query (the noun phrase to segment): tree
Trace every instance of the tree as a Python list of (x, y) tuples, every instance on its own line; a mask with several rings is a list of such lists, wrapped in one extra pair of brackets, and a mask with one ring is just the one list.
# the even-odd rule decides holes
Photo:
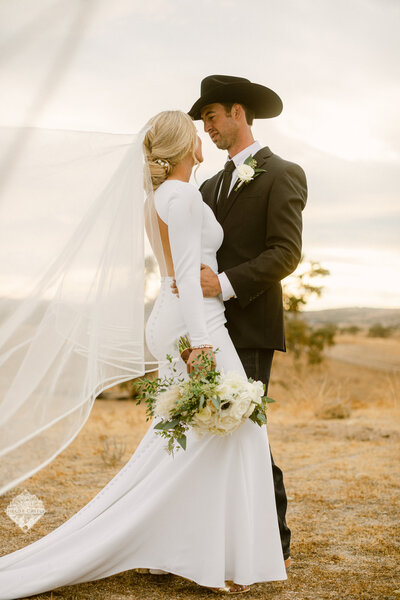
[(395, 328), (390, 326), (386, 327), (379, 323), (376, 323), (370, 327), (368, 331), (368, 337), (375, 337), (386, 338), (392, 335), (393, 332)]
[(356, 325), (348, 325), (350, 326), (345, 326), (340, 328), (340, 330), (339, 330), (341, 334), (356, 334), (360, 332), (362, 328)]
[(283, 286), (283, 300), (285, 311), (286, 342), (288, 349), (292, 351), (296, 361), (305, 354), (310, 364), (317, 364), (323, 361), (323, 351), (325, 346), (332, 346), (335, 342), (334, 337), (338, 329), (336, 324), (330, 323), (317, 327), (310, 325), (301, 315), (301, 311), (312, 296), (321, 297), (324, 287), (317, 283), (317, 278), (325, 277), (330, 274), (329, 270), (323, 268), (318, 261), (306, 261), (302, 255), (298, 268), (300, 272), (295, 272)]

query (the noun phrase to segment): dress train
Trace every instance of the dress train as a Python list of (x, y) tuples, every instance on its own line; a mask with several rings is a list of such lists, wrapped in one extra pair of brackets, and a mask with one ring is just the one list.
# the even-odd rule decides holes
[[(221, 437), (210, 435), (199, 437), (191, 430), (187, 437), (187, 451), (179, 450), (172, 456), (165, 451), (165, 440), (155, 432), (153, 421), (130, 460), (86, 506), (49, 534), (27, 546), (0, 558), (0, 600), (10, 600), (51, 590), (57, 587), (101, 579), (133, 568), (150, 568), (164, 570), (184, 577), (204, 586), (221, 587), (229, 579), (241, 584), (286, 579), (286, 575), (277, 520), (267, 430), (248, 420), (230, 435)], [(224, 324), (211, 333), (214, 345), (221, 350), (216, 354), (217, 368), (227, 370), (231, 368), (243, 369)]]

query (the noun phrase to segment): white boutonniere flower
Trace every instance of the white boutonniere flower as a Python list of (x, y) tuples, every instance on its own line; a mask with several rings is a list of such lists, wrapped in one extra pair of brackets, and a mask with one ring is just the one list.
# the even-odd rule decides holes
[(238, 183), (234, 190), (237, 191), (243, 184), (247, 184), (254, 180), (259, 174), (267, 170), (257, 168), (257, 162), (251, 154), (243, 163), (237, 166), (238, 178)]

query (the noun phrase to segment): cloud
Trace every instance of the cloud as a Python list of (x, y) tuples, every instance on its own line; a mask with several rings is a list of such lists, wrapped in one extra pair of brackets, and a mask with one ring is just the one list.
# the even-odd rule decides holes
[[(255, 121), (254, 136), (276, 154), (303, 165), (309, 185), (309, 199), (304, 214), (304, 247), (314, 251), (335, 245), (346, 250), (372, 247), (376, 253), (399, 247), (398, 161), (400, 156), (400, 122), (398, 115), (400, 88), (397, 77), (400, 42), (398, 31), (400, 4), (397, 0), (317, 0), (282, 0), (278, 3), (254, 0), (246, 11), (238, 0), (200, 0), (195, 4), (182, 0), (154, 0), (148, 3), (137, 0), (96, 0), (83, 40), (68, 70), (62, 76), (40, 119), (43, 126), (66, 127), (125, 133), (137, 131), (151, 115), (168, 108), (188, 110), (199, 95), (201, 79), (212, 72), (241, 75), (276, 90), (283, 99), (284, 109), (279, 118)], [(0, 36), (4, 43), (17, 39), (10, 61), (0, 63), (0, 81), (3, 91), (0, 118), (3, 122), (22, 114), (54, 57), (66, 31), (66, 25), (82, 3), (77, 1), (14, 0), (0, 3)], [(199, 183), (223, 167), (227, 154), (216, 149), (197, 123), (204, 142), (205, 163), (199, 171)], [(18, 35), (33, 23), (36, 28), (50, 21), (39, 36)], [(354, 262), (354, 274), (360, 266)]]

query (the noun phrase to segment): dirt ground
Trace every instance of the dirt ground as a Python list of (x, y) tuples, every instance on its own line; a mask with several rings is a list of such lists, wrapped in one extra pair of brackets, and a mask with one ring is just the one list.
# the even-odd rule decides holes
[[(292, 530), (292, 563), (286, 582), (254, 584), (244, 598), (272, 600), (400, 600), (399, 452), (400, 448), (400, 376), (399, 372), (368, 368), (329, 358), (321, 366), (295, 368), (289, 355), (276, 352), (269, 395), (277, 401), (269, 407), (269, 435), (275, 461), (283, 469), (289, 502), (288, 523)], [(131, 401), (97, 400), (87, 423), (72, 444), (47, 467), (0, 498), (1, 555), (22, 547), (48, 533), (74, 514), (99, 492), (129, 459), (147, 428), (143, 409)], [(108, 578), (79, 585), (59, 588), (52, 592), (30, 597), (35, 599), (96, 600), (176, 600), (215, 597), (213, 592), (174, 575), (158, 576), (127, 571)], [(47, 513), (27, 532), (21, 531), (4, 512), (10, 501), (25, 489), (39, 497), (44, 503)], [(126, 444), (119, 462), (113, 465), (106, 464), (102, 452), (105, 441)]]

